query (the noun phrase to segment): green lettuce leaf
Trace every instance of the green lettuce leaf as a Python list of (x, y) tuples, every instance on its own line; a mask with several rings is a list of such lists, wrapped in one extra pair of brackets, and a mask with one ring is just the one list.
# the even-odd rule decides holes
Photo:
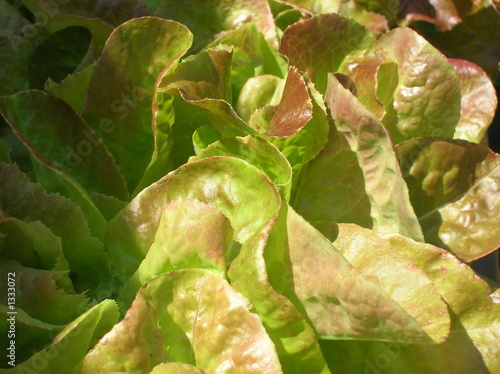
[[(264, 137), (276, 146), (287, 159), (292, 167), (295, 181), (303, 165), (316, 156), (326, 144), (328, 131), (328, 126), (325, 107), (321, 96), (315, 89), (313, 84), (307, 79), (302, 79), (293, 66), (286, 81), (276, 76), (266, 75), (250, 78), (243, 87), (237, 102), (236, 107), (239, 114), (252, 125), (262, 126), (263, 131), (280, 118), (284, 119), (283, 125), (279, 125), (284, 131), (280, 134), (265, 133)], [(298, 105), (295, 95), (287, 95), (283, 98), (283, 93), (292, 88), (290, 86), (301, 91), (302, 102), (303, 106), (287, 112), (283, 109)], [(293, 113), (298, 116), (297, 121), (287, 117)], [(279, 107), (287, 116), (278, 115), (277, 111)], [(286, 83), (288, 88), (284, 89)]]
[(189, 163), (170, 173), (138, 194), (108, 225), (106, 248), (111, 258), (115, 270), (121, 279), (126, 280), (133, 274), (154, 242), (154, 236), (157, 231), (163, 206), (171, 201), (181, 199), (195, 199), (219, 209), (230, 221), (235, 233), (234, 240), (243, 243), (278, 213), (280, 202), (280, 195), (270, 180), (255, 167), (240, 159), (231, 157), (212, 157)]
[[(8, 306), (0, 304), (0, 333), (6, 338), (2, 340), (1, 347), (6, 353), (0, 365), (0, 373), (3, 368), (11, 368), (13, 364), (9, 364), (13, 358), (10, 354), (11, 347), (15, 348), (15, 363), (18, 364), (26, 360), (37, 351), (41, 351), (49, 345), (57, 334), (61, 332), (65, 325), (53, 325), (43, 322), (28, 315), (24, 310), (20, 309), (14, 310), (15, 314)], [(11, 331), (11, 321), (15, 321), (15, 331)]]
[(6, 119), (14, 132), (29, 149), (32, 155), (40, 162), (54, 169), (61, 169), (75, 178), (89, 193), (98, 192), (126, 200), (128, 196), (125, 182), (113, 159), (100, 139), (96, 134), (74, 110), (61, 100), (50, 94), (41, 91), (29, 90), (13, 95), (0, 97), (0, 112)]
[(186, 27), (173, 21), (163, 20), (156, 18), (146, 17), (128, 21), (115, 29), (106, 43), (102, 54), (97, 61), (90, 83), (84, 115), (89, 125), (95, 129), (106, 128), (106, 132), (102, 131), (103, 141), (109, 149), (126, 180), (130, 192), (134, 190), (151, 160), (154, 148), (154, 129), (152, 125), (153, 113), (153, 92), (156, 88), (158, 76), (170, 70), (191, 45), (192, 35)]
[(500, 191), (499, 175), (500, 167), (500, 156), (481, 145), (460, 140), (424, 138), (411, 140), (400, 144), (396, 149), (403, 175), (410, 191), (410, 198), (423, 230), (427, 242), (431, 243), (450, 250), (458, 257), (466, 261), (471, 261), (484, 256), (500, 247), (500, 220), (498, 195)]
[(222, 44), (215, 47), (205, 49), (193, 56), (189, 56), (178, 65), (175, 71), (163, 77), (160, 86), (163, 92), (180, 93), (188, 100), (200, 100), (208, 98), (221, 99), (231, 103), (231, 93), (230, 78), (232, 55), (232, 48)]
[(287, 71), (286, 62), (277, 53), (274, 46), (270, 44), (254, 23), (247, 23), (241, 27), (223, 34), (208, 45), (208, 48), (222, 44), (227, 45), (232, 47), (233, 53), (231, 75), (231, 82), (233, 97), (237, 98), (242, 88), (248, 79), (261, 75), (268, 74), (284, 78)]
[(121, 291), (122, 298), (125, 303), (131, 303), (140, 287), (150, 279), (160, 274), (174, 270), (195, 268), (208, 269), (221, 276), (225, 276), (233, 235), (233, 230), (229, 221), (217, 208), (204, 204), (196, 200), (186, 200), (182, 199), (172, 201), (163, 207), (154, 242), (137, 270)]
[[(192, 144), (192, 134), (199, 127), (212, 122), (217, 132), (223, 136), (229, 136), (246, 134), (251, 130), (238, 116), (230, 105), (231, 99), (231, 89), (229, 81), (229, 76), (231, 69), (232, 49), (225, 45), (219, 45), (199, 52), (197, 55), (188, 57), (180, 63), (176, 70), (163, 76), (156, 90), (154, 107), (159, 108), (155, 110), (153, 120), (155, 131), (155, 149), (152, 160), (144, 176), (136, 190), (138, 192), (163, 176), (168, 172), (185, 163), (194, 152)], [(167, 156), (169, 160), (167, 168), (164, 161)], [(171, 103), (172, 95), (178, 95)], [(165, 104), (170, 105), (167, 109)]]
[(86, 66), (85, 57), (91, 49), (92, 37), (90, 32), (86, 28), (73, 26), (58, 30), (52, 33), (37, 45), (29, 59), (27, 68), (30, 87), (42, 90), (47, 81), (51, 79), (59, 81), (69, 74), (77, 70), (80, 65)]
[(238, 114), (247, 122), (249, 121), (253, 113), (258, 109), (270, 104), (271, 105), (277, 105), (282, 97), (285, 80), (276, 76), (267, 74), (248, 79), (244, 85), (239, 95), (235, 108)]
[(219, 133), (215, 130), (213, 126), (209, 125), (205, 125), (198, 128), (192, 135), (193, 148), (197, 156), (203, 149), (214, 143), (220, 139)]
[(49, 3), (39, 0), (26, 0), (23, 4), (32, 11), (37, 22), (33, 24), (29, 23), (5, 36), (0, 44), (0, 57), (9, 59), (10, 63), (3, 66), (0, 75), (2, 86), (0, 90), (1, 94), (12, 94), (24, 89), (33, 88), (42, 89), (48, 77), (60, 82), (67, 74), (80, 70), (91, 63), (96, 59), (112, 30), (110, 25), (96, 18), (87, 18), (66, 14), (60, 11), (60, 3)]
[(29, 359), (13, 368), (8, 370), (0, 369), (0, 373), (10, 374), (35, 373), (43, 374), (80, 372), (79, 365), (89, 349), (107, 332), (111, 329), (114, 324), (118, 322), (119, 315), (117, 306), (112, 300), (105, 300), (95, 306), (70, 323), (59, 333), (48, 347), (33, 354)]
[(423, 373), (437, 374), (443, 372), (466, 373), (496, 373), (500, 367), (498, 338), (500, 329), (500, 304), (493, 302), (489, 295), (489, 286), (467, 266), (445, 250), (428, 244), (419, 243), (398, 235), (386, 237), (385, 241), (394, 249), (411, 258), (412, 262), (432, 280), (434, 286), (448, 306), (452, 322), (449, 335), (445, 342), (433, 345), (425, 345), (373, 342), (350, 342), (346, 341), (322, 342), (323, 351), (331, 366), (355, 374), (383, 372), (389, 374), (412, 373), (418, 374)]
[[(33, 318), (46, 323), (54, 325), (64, 325), (69, 323), (87, 310), (87, 301), (83, 294), (69, 294), (58, 287), (58, 282), (64, 282), (64, 278), (69, 279), (67, 271), (58, 271), (42, 270), (24, 267), (15, 261), (2, 259), (0, 262), (1, 265), (0, 270), (1, 279), (0, 284), (4, 289), (8, 289), (7, 282), (7, 274), (14, 271), (16, 282), (16, 300), (15, 307), (23, 310)], [(0, 301), (3, 305), (7, 305), (7, 295), (5, 292)]]
[(257, 167), (271, 180), (286, 200), (289, 198), (292, 179), (292, 171), (290, 165), (286, 159), (273, 144), (261, 138), (249, 136), (246, 137), (228, 138), (212, 143), (200, 151), (197, 156), (194, 156), (189, 159), (190, 162), (205, 158), (217, 156), (228, 156), (240, 158)]
[[(439, 343), (444, 341), (449, 333), (450, 323), (447, 307), (429, 277), (413, 263), (412, 259), (399, 251), (372, 231), (353, 224), (338, 224), (338, 235), (333, 244), (344, 256), (352, 266), (370, 279), (375, 279), (383, 290), (394, 300), (398, 302), (422, 327), (427, 335), (435, 342)], [(409, 277), (413, 279), (411, 283), (405, 280)], [(394, 271), (394, 269), (404, 269), (404, 271)]]
[[(228, 273), (231, 285), (249, 299), (272, 340), (275, 344), (279, 359), (285, 373), (330, 373), (323, 357), (314, 331), (305, 319), (288, 299), (273, 288), (272, 279), (283, 275), (283, 262), (280, 258), (277, 262), (265, 257), (270, 256), (268, 247), (268, 237), (272, 224), (270, 223), (243, 244), (239, 254), (231, 264)], [(286, 229), (285, 215), (281, 214), (276, 222), (276, 230)]]
[(333, 240), (336, 229), (335, 222), (355, 223), (382, 233), (399, 233), (422, 241), (422, 234), (416, 217), (410, 202), (407, 188), (401, 174), (392, 144), (386, 131), (378, 119), (355, 98), (350, 91), (344, 88), (333, 75), (330, 75), (326, 101), (333, 122), (331, 126), (327, 145), (316, 158), (309, 162), (301, 177), (292, 205), (304, 218), (315, 225), (326, 236)]
[(108, 195), (97, 193), (91, 193), (89, 195), (95, 205), (99, 210), (103, 216), (107, 221), (111, 220), (115, 216), (126, 206), (127, 202)]
[[(495, 372), (500, 366), (500, 346), (496, 343), (500, 334), (500, 304), (494, 302), (490, 296), (490, 286), (483, 280), (469, 267), (451, 255), (446, 250), (427, 244), (416, 243), (407, 238), (395, 236), (389, 238), (392, 245), (399, 248), (412, 259), (417, 266), (426, 272), (456, 318), (450, 334), (450, 347), (459, 346), (458, 341), (473, 341), (473, 347), (469, 345), (469, 351), (472, 357), (477, 355), (476, 350), (480, 353), (481, 359), (491, 372)], [(472, 359), (471, 365), (481, 366), (481, 362)], [(460, 361), (464, 361), (463, 357)]]
[(182, 362), (198, 367), (208, 373), (215, 373), (223, 371), (271, 373), (283, 373), (273, 344), (257, 316), (250, 312), (251, 305), (224, 280), (211, 272), (199, 269), (190, 269), (165, 273), (151, 280), (142, 287), (124, 319), (113, 328), (86, 356), (82, 368), (82, 374), (99, 372), (104, 373), (125, 372), (132, 373), (148, 373), (161, 362), (174, 361)]
[[(81, 206), (87, 218), (93, 234), (103, 239), (106, 221), (92, 200), (89, 194), (98, 193), (114, 195), (124, 200), (128, 200), (128, 194), (124, 180), (113, 159), (100, 139), (73, 109), (61, 100), (51, 95), (41, 91), (31, 90), (0, 98), (0, 111), (9, 123), (14, 133), (30, 151), (37, 180), (42, 184), (46, 191), (59, 193)], [(51, 134), (51, 142), (47, 142), (47, 134)]]
[[(219, 134), (223, 137), (231, 137), (255, 132), (241, 119), (231, 106), (231, 88), (229, 84), (232, 56), (232, 48), (223, 45), (203, 50), (193, 57), (185, 59), (173, 73), (165, 76), (159, 86), (159, 92), (163, 92), (180, 95), (186, 101), (203, 109)], [(199, 127), (205, 123), (199, 123)]]
[(188, 364), (176, 362), (169, 363), (165, 363), (157, 365), (153, 369), (149, 374), (204, 374), (204, 371), (194, 366)]
[(211, 0), (200, 3), (194, 0), (184, 0), (182, 6), (171, 0), (147, 0), (143, 1), (154, 11), (154, 14), (160, 17), (175, 20), (184, 24), (192, 31), (195, 36), (191, 52), (197, 52), (207, 45), (215, 37), (229, 30), (239, 29), (250, 23), (254, 23), (259, 31), (262, 33), (269, 42), (276, 44), (276, 32), (271, 11), (268, 2), (264, 0)]
[(432, 341), (416, 320), (411, 316), (377, 284), (377, 280), (366, 277), (353, 268), (331, 242), (307, 222), (290, 207), (279, 213), (286, 215), (286, 230), (278, 226), (271, 231), (266, 251), (281, 271), (273, 276), (271, 282), (277, 290), (294, 303), (295, 307), (311, 322), (317, 334), (321, 339), (336, 340), (367, 340), (390, 341), (405, 343), (431, 343)]
[(93, 72), (94, 72), (95, 64), (91, 64), (79, 72), (69, 75), (59, 83), (56, 82), (50, 79), (45, 85), (44, 89), (72, 106), (79, 115), (82, 114), (85, 107), (86, 98), (88, 89)]
[(25, 222), (14, 217), (4, 218), (0, 218), (0, 235), (3, 239), (0, 256), (19, 262), (23, 266), (32, 268), (50, 270), (70, 270), (62, 252), (61, 238), (53, 234), (49, 228), (39, 221)]
[(7, 36), (0, 37), (0, 59), (3, 61), (9, 61), (9, 63), (0, 65), (0, 94), (5, 95), (9, 95), (30, 88), (30, 84), (28, 70), (28, 65), (31, 57), (36, 48), (44, 39), (50, 35), (46, 29), (41, 24), (29, 24), (19, 29), (14, 31)]
[[(431, 136), (452, 138), (460, 116), (460, 104), (461, 100), (460, 85), (457, 74), (444, 55), (414, 31), (408, 28), (396, 28), (385, 35), (379, 40), (389, 55), (398, 65), (398, 81), (392, 94), (388, 92), (384, 94), (384, 103), (387, 112), (382, 121), (396, 143), (416, 137), (426, 137)], [(378, 85), (385, 85), (384, 79)]]
[(37, 180), (42, 186), (47, 193), (56, 193), (67, 198), (76, 204), (79, 205), (87, 220), (92, 235), (97, 237), (103, 242), (107, 222), (103, 215), (95, 204), (90, 195), (76, 179), (64, 171), (49, 163), (46, 164), (39, 160), (39, 154), (35, 154), (36, 158), (32, 157), (33, 173)]
[(77, 292), (88, 290), (91, 296), (95, 296), (101, 288), (105, 289), (110, 277), (109, 268), (109, 260), (104, 252), (102, 243), (95, 237), (91, 235), (86, 219), (80, 207), (69, 200), (57, 194), (47, 194), (40, 185), (30, 182), (25, 174), (20, 172), (16, 165), (0, 163), (0, 205), (3, 212), (11, 216), (27, 222), (40, 221), (48, 227), (56, 236), (60, 237), (65, 258), (74, 274), (74, 282)]
[(498, 102), (495, 89), (488, 75), (478, 66), (468, 61), (456, 59), (448, 59), (456, 71), (460, 81), (461, 97), (461, 115), (454, 134), (454, 139), (463, 139), (471, 142), (480, 143), (483, 139), (489, 126), (492, 122), (494, 117)]

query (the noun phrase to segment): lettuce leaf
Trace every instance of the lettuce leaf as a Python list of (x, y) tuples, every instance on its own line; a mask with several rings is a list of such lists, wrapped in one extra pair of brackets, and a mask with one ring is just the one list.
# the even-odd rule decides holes
[(326, 100), (332, 121), (327, 145), (316, 158), (309, 162), (301, 177), (298, 188), (291, 205), (305, 218), (319, 228), (323, 234), (332, 239), (331, 227), (337, 222), (345, 222), (356, 223), (364, 227), (370, 228), (377, 232), (394, 233), (398, 232), (422, 241), (422, 234), (416, 217), (410, 204), (407, 188), (402, 177), (389, 136), (379, 120), (354, 97), (351, 92), (344, 88), (332, 74), (330, 76)]
[[(207, 158), (189, 163), (170, 173), (144, 190), (126, 206), (108, 225), (106, 249), (112, 259), (113, 269), (123, 281), (127, 280), (136, 270), (154, 241), (154, 236), (157, 231), (163, 206), (171, 201), (181, 199), (196, 199), (208, 205), (218, 208), (230, 221), (235, 232), (233, 240), (242, 243), (250, 237), (270, 220), (277, 215), (280, 203), (280, 196), (275, 187), (264, 174), (255, 167), (238, 158), (221, 156)], [(266, 196), (265, 201), (260, 198)]]
[[(313, 329), (306, 320), (294, 306), (292, 302), (274, 288), (281, 285), (271, 285), (271, 280), (283, 274), (283, 262), (266, 258), (270, 250), (265, 248), (273, 244), (267, 241), (273, 239), (268, 235), (273, 225), (269, 224), (243, 244), (239, 254), (231, 264), (228, 273), (231, 285), (249, 299), (270, 337), (274, 342), (284, 373), (302, 373), (306, 372), (325, 373), (330, 373), (323, 357)], [(284, 214), (280, 214), (276, 223), (277, 229), (282, 229), (286, 223), (283, 219)], [(286, 206), (283, 206), (282, 210), (286, 210)]]
[(137, 270), (121, 291), (121, 302), (128, 304), (132, 302), (135, 295), (141, 286), (148, 280), (166, 272), (183, 269), (199, 268), (211, 270), (221, 276), (225, 275), (234, 233), (229, 221), (217, 208), (204, 204), (196, 200), (181, 199), (172, 201), (163, 207), (158, 227), (153, 243), (144, 259)]
[(275, 287), (283, 293), (310, 322), (321, 339), (334, 340), (362, 340), (391, 341), (405, 343), (432, 343), (431, 339), (415, 319), (406, 312), (404, 308), (382, 289), (376, 280), (368, 278), (353, 268), (337, 248), (326, 238), (292, 209), (281, 209), (280, 214), (286, 215), (286, 228), (277, 226), (269, 235), (268, 250), (275, 263), (282, 270), (274, 276)]
[(483, 139), (489, 126), (493, 122), (494, 115), (498, 102), (495, 89), (490, 79), (480, 67), (466, 60), (452, 59), (448, 59), (456, 71), (460, 80), (461, 100), (461, 115), (454, 134), (454, 139), (463, 139), (471, 142), (480, 143)]
[(484, 146), (459, 140), (432, 138), (422, 138), (400, 143), (396, 149), (403, 175), (410, 191), (410, 197), (423, 230), (427, 242), (431, 243), (450, 250), (458, 257), (468, 262), (482, 257), (500, 247), (499, 224), (500, 220), (498, 195), (499, 187), (500, 156)]
[(21, 173), (16, 165), (0, 163), (0, 204), (3, 212), (11, 216), (27, 222), (40, 221), (44, 224), (56, 235), (61, 238), (61, 242), (64, 255), (71, 269), (75, 274), (74, 280), (75, 288), (79, 293), (88, 290), (93, 297), (98, 294), (98, 289), (107, 289), (106, 283), (110, 280), (109, 261), (103, 249), (103, 245), (97, 237), (92, 236), (85, 218), (80, 207), (69, 200), (57, 194), (47, 194), (40, 185), (30, 182), (25, 174)]
[[(384, 102), (387, 112), (383, 119), (383, 123), (391, 135), (395, 143), (417, 137), (439, 137), (452, 138), (460, 116), (461, 101), (460, 86), (457, 74), (444, 55), (414, 31), (408, 28), (397, 28), (382, 36), (380, 42), (389, 55), (398, 65), (397, 73), (398, 81), (392, 94), (386, 93), (387, 98)], [(378, 85), (383, 85), (385, 80), (381, 80)]]
[(192, 41), (192, 35), (186, 27), (176, 22), (148, 17), (128, 21), (116, 28), (109, 37), (97, 62), (90, 82), (84, 116), (91, 127), (101, 131), (103, 141), (110, 151), (127, 182), (129, 191), (134, 191), (151, 159), (154, 147), (152, 120), (153, 116), (153, 91), (157, 84), (157, 77), (173, 67), (190, 46)]
[(282, 373), (273, 343), (267, 335), (258, 317), (249, 311), (250, 305), (244, 297), (238, 293), (223, 279), (206, 270), (196, 269), (189, 269), (165, 273), (151, 280), (142, 287), (124, 319), (115, 326), (85, 357), (82, 368), (82, 374), (99, 372), (104, 373), (125, 372), (132, 373), (148, 373), (156, 366), (165, 361), (177, 361), (196, 366), (209, 373), (231, 370), (253, 373)]
[(94, 345), (118, 320), (119, 315), (117, 306), (112, 300), (105, 300), (80, 316), (65, 327), (54, 339), (50, 345), (44, 349), (33, 354), (29, 359), (13, 368), (8, 370), (0, 369), (0, 373), (12, 374), (17, 373), (29, 373), (36, 372), (42, 374), (47, 374), (57, 372), (71, 373), (75, 371), (80, 372), (79, 366), (81, 361), (87, 353), (88, 349)]

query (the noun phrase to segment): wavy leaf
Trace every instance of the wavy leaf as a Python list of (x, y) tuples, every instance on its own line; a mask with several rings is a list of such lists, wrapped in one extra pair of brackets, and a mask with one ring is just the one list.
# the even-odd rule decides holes
[(432, 342), (418, 322), (412, 317), (373, 280), (356, 271), (331, 242), (289, 207), (287, 211), (282, 209), (281, 214), (286, 214), (286, 230), (272, 230), (269, 237), (270, 246), (268, 250), (277, 253), (272, 257), (278, 260), (280, 272), (274, 276), (274, 283), (279, 291), (294, 303), (295, 307), (310, 320), (319, 338), (331, 340), (360, 340), (391, 341), (403, 343), (428, 343)]
[(118, 322), (119, 315), (117, 306), (112, 300), (105, 300), (92, 308), (70, 323), (57, 335), (49, 346), (42, 350), (34, 353), (29, 359), (13, 368), (8, 370), (0, 369), (0, 373), (10, 374), (26, 372), (30, 373), (34, 371), (41, 374), (48, 374), (58, 372), (63, 372), (70, 373), (74, 371), (80, 371), (79, 367), (82, 360), (89, 350), (100, 338), (103, 335), (111, 329), (114, 324)]
[(125, 302), (132, 302), (135, 295), (139, 289), (146, 281), (163, 273), (174, 270), (198, 268), (211, 270), (221, 276), (225, 275), (232, 242), (233, 230), (229, 221), (217, 208), (204, 204), (196, 200), (181, 200), (172, 201), (163, 207), (154, 242), (137, 270), (121, 291)]
[(184, 1), (183, 6), (179, 7), (175, 1), (169, 0), (146, 0), (145, 2), (154, 12), (159, 17), (175, 20), (184, 24), (190, 28), (195, 36), (192, 51), (197, 52), (208, 44), (213, 38), (230, 30), (239, 29), (250, 23), (254, 23), (258, 29), (266, 38), (270, 43), (276, 44), (276, 32), (271, 11), (267, 0), (212, 0), (201, 3), (194, 0)]
[(292, 179), (292, 170), (287, 160), (278, 150), (275, 146), (263, 139), (248, 136), (244, 138), (239, 137), (220, 140), (209, 145), (198, 153), (198, 155), (190, 158), (189, 162), (205, 158), (217, 156), (228, 156), (240, 158), (255, 166), (265, 173), (282, 194), (285, 199), (289, 198)]
[(483, 139), (489, 126), (492, 122), (494, 117), (498, 102), (495, 89), (490, 79), (480, 67), (466, 60), (449, 59), (458, 74), (462, 98), (461, 101), (461, 115), (454, 134), (454, 139), (463, 139), (471, 142), (480, 143)]
[(157, 365), (166, 361), (177, 361), (197, 366), (209, 374), (228, 370), (252, 373), (283, 373), (273, 344), (257, 316), (250, 312), (251, 307), (247, 300), (233, 289), (226, 281), (210, 272), (199, 269), (191, 269), (165, 273), (151, 280), (142, 287), (124, 319), (113, 328), (86, 356), (82, 368), (82, 374), (97, 372), (110, 373), (125, 371), (132, 373), (148, 373)]
[(471, 261), (484, 256), (500, 247), (500, 205), (499, 194), (500, 190), (499, 173), (500, 156), (483, 146), (461, 140), (424, 138), (411, 140), (400, 144), (396, 149), (399, 162), (410, 192), (410, 197), (423, 230), (427, 242), (449, 249), (457, 256), (466, 261)]
[(347, 73), (356, 84), (359, 90), (359, 100), (381, 118), (385, 110), (376, 96), (377, 78), (377, 73), (381, 65), (389, 61), (387, 54), (377, 42), (375, 38), (367, 28), (350, 18), (336, 14), (326, 14), (299, 21), (285, 30), (278, 51), (285, 56), (291, 64), (300, 70), (305, 72), (314, 83), (318, 91), (323, 94), (327, 91), (328, 73)]
[(307, 165), (307, 169), (302, 173), (299, 187), (292, 203), (297, 212), (321, 230), (330, 240), (333, 234), (331, 230), (335, 222), (344, 222), (355, 223), (364, 227), (371, 228), (376, 232), (399, 233), (421, 240), (422, 234), (408, 197), (408, 192), (401, 174), (389, 136), (379, 120), (356, 99), (349, 90), (343, 88), (334, 76), (330, 75), (326, 101), (333, 122), (330, 128), (329, 141), (320, 154)]
[[(2, 260), (0, 273), (2, 281), (0, 283), (3, 288), (8, 289), (7, 280), (7, 274), (11, 272), (15, 272), (16, 286), (16, 300), (15, 307), (23, 310), (32, 317), (38, 320), (54, 325), (64, 325), (69, 323), (87, 310), (87, 301), (83, 294), (69, 294), (59, 287), (58, 282), (63, 283), (65, 277), (69, 282), (68, 271), (57, 271), (41, 270), (25, 267), (14, 261), (10, 260)], [(3, 305), (7, 305), (7, 293), (0, 300)]]
[[(390, 56), (398, 65), (398, 82), (392, 95), (388, 95), (384, 103), (387, 112), (383, 119), (383, 123), (391, 135), (395, 143), (417, 137), (445, 137), (452, 138), (460, 116), (460, 104), (461, 98), (459, 81), (455, 71), (444, 55), (414, 31), (408, 28), (396, 28), (383, 36), (379, 41)], [(379, 81), (379, 85), (385, 83)]]
[[(276, 215), (279, 209), (280, 199), (279, 193), (266, 176), (255, 167), (240, 159), (231, 157), (213, 157), (189, 163), (170, 173), (159, 181), (146, 188), (134, 199), (109, 223), (106, 247), (113, 261), (114, 269), (123, 280), (128, 279), (138, 267), (154, 241), (154, 236), (157, 230), (163, 206), (171, 201), (181, 199), (195, 199), (219, 209), (230, 221), (235, 233), (235, 240), (242, 243)], [(261, 199), (265, 196), (266, 200)]]
[(284, 85), (281, 100), (278, 105), (267, 105), (253, 113), (249, 120), (250, 126), (265, 135), (271, 137), (288, 137), (294, 135), (302, 129), (312, 118), (312, 105), (306, 84), (304, 80), (295, 68), (291, 68)]
[[(333, 244), (344, 256), (352, 266), (370, 279), (375, 279), (381, 288), (421, 325), (427, 335), (436, 343), (443, 342), (447, 337), (450, 327), (450, 319), (446, 305), (429, 277), (413, 263), (412, 259), (401, 253), (387, 241), (380, 238), (373, 231), (351, 224), (338, 224), (338, 235)], [(413, 279), (411, 283), (405, 280), (409, 278)], [(404, 269), (404, 271), (394, 271), (394, 269)]]
[[(284, 372), (289, 373), (300, 373), (309, 372), (330, 374), (323, 357), (313, 329), (287, 298), (275, 290), (270, 282), (276, 277), (283, 274), (281, 261), (277, 262), (272, 261), (267, 253), (271, 251), (265, 247), (273, 245), (268, 242), (268, 235), (272, 225), (270, 224), (245, 242), (242, 247), (239, 254), (231, 264), (228, 274), (232, 286), (248, 298), (274, 343)], [(280, 215), (276, 224), (282, 228), (284, 215)]]
[(128, 199), (128, 194), (124, 180), (113, 159), (100, 139), (96, 134), (74, 110), (61, 100), (42, 91), (30, 90), (13, 95), (0, 98), (0, 111), (9, 123), (13, 131), (30, 150), (32, 155), (40, 162), (54, 169), (60, 169), (72, 176), (89, 192), (98, 192), (124, 199)]
[(97, 61), (89, 87), (84, 117), (92, 128), (97, 129), (104, 126), (108, 131), (104, 132), (102, 139), (115, 159), (118, 166), (126, 179), (129, 191), (133, 191), (139, 182), (151, 159), (155, 145), (154, 141), (153, 112), (156, 108), (152, 108), (154, 91), (157, 84), (157, 77), (172, 68), (191, 45), (192, 35), (186, 27), (176, 22), (149, 17), (130, 20), (117, 27), (106, 42), (102, 54)]

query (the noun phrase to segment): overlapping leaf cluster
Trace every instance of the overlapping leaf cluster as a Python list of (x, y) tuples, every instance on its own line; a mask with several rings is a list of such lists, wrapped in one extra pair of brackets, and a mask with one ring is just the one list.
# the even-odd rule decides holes
[[(17, 273), (16, 367), (0, 370), (6, 373), (379, 373), (492, 373), (500, 371), (500, 310), (498, 290), (466, 265), (500, 247), (500, 157), (481, 143), (497, 104), (490, 78), (479, 66), (461, 59), (448, 59), (411, 28), (391, 26), (419, 18), (436, 27), (433, 36), (474, 26), (475, 13), (495, 11), (489, 0), (460, 10), (450, 1), (430, 1), (425, 9), (412, 9), (412, 2), (256, 1), (223, 0), (195, 1), (56, 2), (27, 0), (22, 3), (39, 19), (32, 24), (7, 2), (1, 2), (4, 25), (0, 56), (10, 63), (1, 67), (0, 112), (12, 131), (0, 144), (0, 259), (3, 284), (9, 271)], [(7, 301), (2, 294), (0, 335), (7, 336)]]

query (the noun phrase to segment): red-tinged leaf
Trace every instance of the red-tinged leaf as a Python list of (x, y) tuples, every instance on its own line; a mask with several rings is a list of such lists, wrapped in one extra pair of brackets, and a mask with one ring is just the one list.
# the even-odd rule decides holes
[[(417, 137), (452, 137), (460, 116), (460, 85), (456, 72), (445, 56), (421, 36), (411, 29), (407, 28), (396, 28), (383, 36), (379, 41), (390, 56), (397, 64), (397, 76), (398, 80), (395, 85), (391, 84), (392, 94), (387, 93), (383, 95), (386, 112), (383, 122), (395, 143)], [(378, 85), (385, 85), (388, 81), (380, 81)]]
[(409, 20), (424, 20), (432, 22), (442, 31), (446, 31), (450, 30), (462, 21), (467, 14), (472, 11), (474, 4), (478, 1), (468, 0), (425, 0), (417, 2), (409, 0), (401, 0), (400, 9), (400, 15)]
[(403, 175), (410, 191), (410, 198), (423, 230), (427, 242), (449, 249), (458, 257), (466, 261), (471, 261), (484, 256), (500, 247), (500, 155), (494, 153), (484, 146), (462, 140), (427, 138), (419, 138), (399, 144), (396, 149)]
[(147, 373), (162, 362), (175, 361), (196, 365), (208, 373), (227, 372), (258, 374), (282, 374), (281, 366), (273, 343), (267, 334), (259, 318), (252, 312), (250, 303), (230, 286), (226, 280), (206, 270), (198, 269), (187, 269), (164, 273), (146, 283), (139, 291), (131, 307), (127, 312), (123, 320), (116, 324), (84, 358), (81, 374), (130, 372), (137, 373)]
[(117, 27), (106, 42), (103, 52), (97, 61), (90, 83), (84, 115), (91, 127), (99, 128), (105, 120), (109, 132), (103, 135), (103, 140), (116, 161), (127, 182), (129, 191), (134, 191), (151, 160), (155, 145), (153, 119), (153, 96), (157, 83), (157, 77), (172, 68), (191, 45), (192, 35), (185, 26), (173, 21), (150, 17), (144, 17), (131, 20)]
[(384, 51), (377, 43), (375, 38), (367, 28), (352, 19), (336, 14), (325, 14), (309, 19), (300, 21), (286, 29), (283, 35), (279, 50), (288, 60), (290, 64), (307, 73), (314, 83), (319, 92), (325, 94), (327, 83), (327, 74), (340, 72), (348, 75), (357, 84), (360, 101), (373, 111), (381, 118), (385, 110), (376, 95), (377, 75), (380, 65), (389, 61), (388, 57)]
[(377, 232), (401, 233), (421, 241), (422, 234), (416, 217), (411, 206), (407, 188), (402, 177), (392, 144), (386, 130), (372, 112), (368, 111), (351, 93), (340, 84), (331, 74), (326, 99), (326, 103), (334, 123), (331, 127), (327, 145), (308, 165), (301, 178), (297, 193), (292, 201), (293, 207), (331, 239), (330, 225), (335, 222), (348, 222), (372, 229)]
[(494, 117), (498, 102), (495, 89), (489, 77), (480, 67), (473, 63), (465, 60), (453, 59), (449, 59), (456, 71), (459, 79), (462, 98), (461, 101), (461, 116), (455, 131), (454, 138), (467, 140), (471, 142), (480, 143), (485, 135), (488, 127), (491, 123)]
[[(8, 273), (15, 273), (16, 291), (16, 300), (15, 307), (23, 310), (30, 316), (40, 321), (54, 325), (65, 325), (71, 322), (81, 314), (87, 310), (87, 301), (84, 294), (69, 294), (59, 287), (58, 282), (64, 283), (63, 278), (68, 279), (68, 271), (59, 271), (41, 270), (25, 267), (14, 261), (0, 261), (0, 273), (1, 279), (0, 284), (4, 289), (8, 289)], [(3, 305), (7, 305), (7, 293), (5, 293), (0, 300)]]
[(312, 116), (312, 105), (306, 84), (301, 76), (295, 68), (291, 68), (288, 75), (283, 91), (283, 95), (279, 104), (275, 106), (271, 105), (267, 105), (255, 112), (251, 117), (249, 122), (250, 126), (267, 136), (274, 137), (287, 137), (295, 134), (308, 123)]
[(179, 199), (195, 199), (219, 209), (228, 217), (235, 232), (234, 240), (242, 243), (276, 215), (280, 205), (280, 196), (274, 185), (259, 169), (240, 159), (232, 157), (211, 157), (189, 163), (170, 173), (160, 180), (140, 192), (108, 225), (107, 247), (118, 275), (125, 281), (133, 274), (150, 248), (158, 228), (163, 206), (171, 201)]
[(158, 89), (158, 93), (167, 93), (179, 95), (187, 102), (204, 110), (217, 131), (224, 137), (231, 137), (255, 132), (238, 115), (230, 104), (231, 100), (230, 74), (233, 53), (232, 48), (225, 45), (219, 45), (200, 52), (196, 55), (185, 60), (179, 65), (176, 71), (163, 77)]

